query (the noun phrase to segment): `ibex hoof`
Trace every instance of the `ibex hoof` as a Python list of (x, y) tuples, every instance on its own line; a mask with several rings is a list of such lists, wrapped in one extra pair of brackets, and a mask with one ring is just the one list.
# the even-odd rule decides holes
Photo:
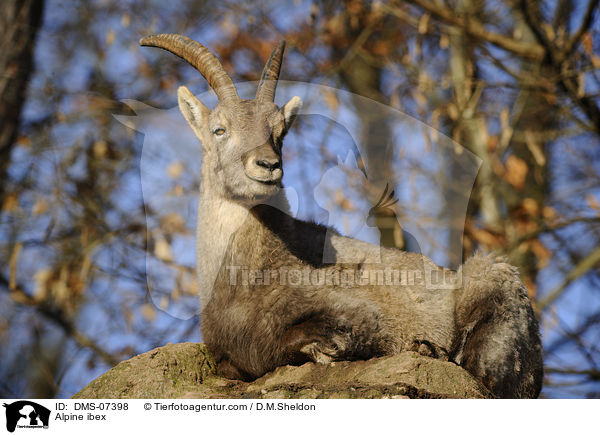
[(446, 350), (439, 346), (426, 340), (414, 340), (410, 349), (424, 356), (448, 361), (449, 358), (448, 353)]
[(313, 362), (323, 364), (327, 364), (332, 362), (336, 360), (336, 356), (340, 352), (336, 345), (328, 346), (320, 342), (312, 342), (302, 347), (300, 351), (308, 356)]

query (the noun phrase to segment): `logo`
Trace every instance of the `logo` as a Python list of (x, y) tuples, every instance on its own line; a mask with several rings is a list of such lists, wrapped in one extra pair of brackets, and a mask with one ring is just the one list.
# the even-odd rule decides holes
[(16, 428), (48, 428), (50, 414), (50, 410), (41, 405), (31, 401), (22, 400), (8, 404), (2, 404), (6, 409), (6, 427), (9, 432), (14, 432)]

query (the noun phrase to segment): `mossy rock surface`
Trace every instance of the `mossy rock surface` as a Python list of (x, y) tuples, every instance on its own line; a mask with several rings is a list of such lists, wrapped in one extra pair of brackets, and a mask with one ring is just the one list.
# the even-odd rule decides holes
[(322, 398), (481, 398), (490, 397), (490, 393), (466, 371), (452, 363), (425, 357), (413, 352), (363, 361), (338, 362), (327, 365), (308, 363), (298, 367), (290, 366), (280, 367), (251, 383), (228, 380), (217, 376), (215, 363), (204, 344), (194, 343), (176, 343), (155, 349), (122, 362), (93, 381), (73, 397), (81, 399), (102, 398)]
[(200, 343), (176, 343), (157, 348), (122, 362), (94, 380), (72, 398), (173, 398), (178, 397), (199, 385), (203, 385), (207, 378), (216, 374), (216, 366), (205, 345)]

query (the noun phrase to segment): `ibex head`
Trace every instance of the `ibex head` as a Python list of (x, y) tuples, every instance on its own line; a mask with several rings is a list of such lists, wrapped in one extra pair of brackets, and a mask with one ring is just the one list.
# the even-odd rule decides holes
[(183, 86), (178, 89), (178, 101), (181, 112), (203, 145), (203, 183), (210, 182), (213, 188), (224, 197), (248, 204), (253, 204), (267, 199), (278, 191), (283, 176), (281, 151), (283, 138), (289, 129), (302, 103), (299, 97), (294, 97), (280, 109), (273, 102), (285, 44), (282, 40), (273, 51), (264, 68), (254, 101), (240, 98), (233, 83), (217, 58), (203, 45), (184, 36), (173, 34), (160, 34), (142, 38), (139, 45), (162, 48), (184, 59), (200, 72), (217, 95), (219, 102), (212, 111)]

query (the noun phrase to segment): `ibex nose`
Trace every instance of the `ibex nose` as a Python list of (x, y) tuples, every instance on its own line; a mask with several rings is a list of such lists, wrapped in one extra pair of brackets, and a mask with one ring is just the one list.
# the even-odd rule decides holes
[(256, 165), (269, 170), (269, 171), (273, 171), (281, 167), (281, 163), (280, 159), (276, 158), (264, 158), (262, 159), (254, 161)]
[(276, 182), (280, 180), (283, 175), (281, 156), (277, 154), (271, 145), (267, 143), (251, 150), (243, 155), (242, 158), (246, 175), (255, 180), (265, 182)]

